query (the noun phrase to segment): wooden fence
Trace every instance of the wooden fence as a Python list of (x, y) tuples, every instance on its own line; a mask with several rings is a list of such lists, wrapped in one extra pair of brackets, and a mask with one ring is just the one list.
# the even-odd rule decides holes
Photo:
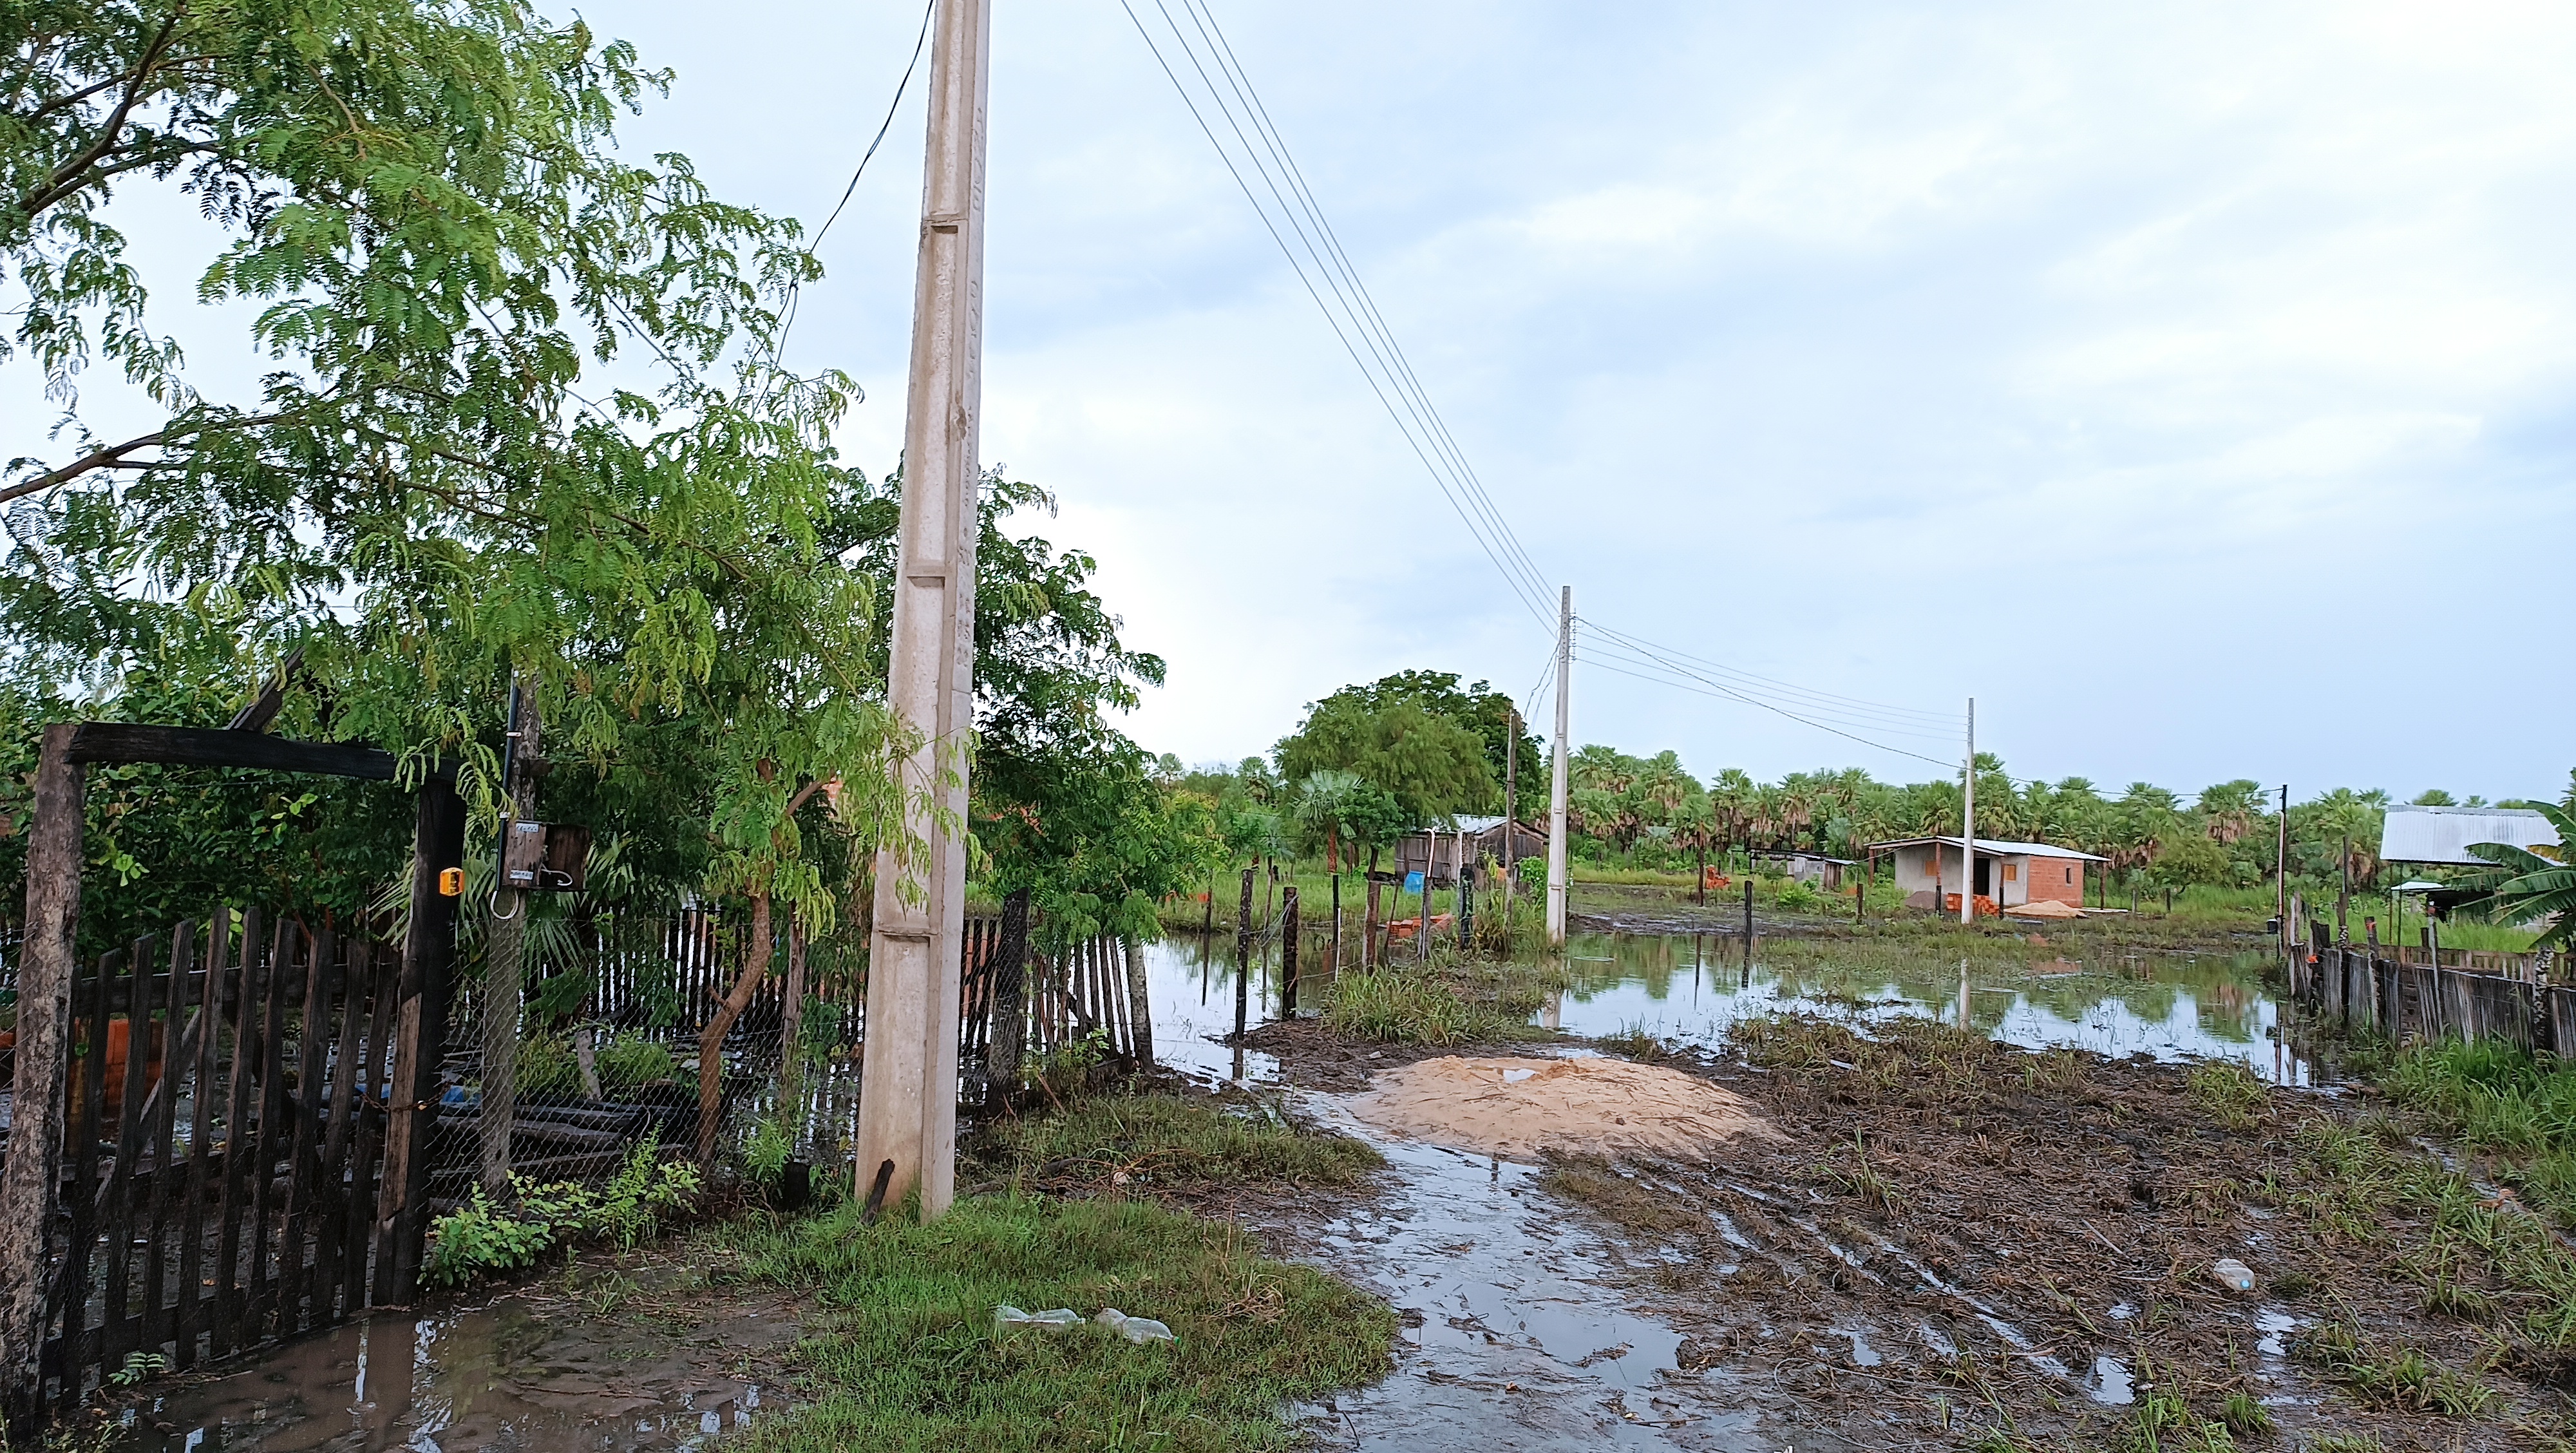
[[(65, 1413), (138, 1356), (182, 1370), (413, 1298), (430, 1219), (465, 1194), (476, 1176), (477, 1111), (429, 1092), (415, 1104), (392, 1090), (425, 1057), (450, 1083), (470, 1074), (475, 1031), (460, 990), (455, 1016), (396, 1012), (401, 951), (366, 936), (316, 929), (251, 908), (138, 939), (74, 972), (56, 1235), (50, 1238), (34, 1403)], [(1102, 936), (1049, 956), (1029, 949), (1027, 920), (969, 919), (961, 975), (961, 1091), (967, 1104), (984, 1103), (1001, 1054), (1042, 1056), (1088, 1040), (1110, 1060), (1149, 1062), (1153, 1049), (1136, 945)], [(511, 1133), (514, 1169), (542, 1180), (611, 1174), (647, 1133), (683, 1140), (636, 1105), (518, 1104)], [(713, 916), (693, 911), (655, 926), (653, 945), (681, 965), (684, 1004), (704, 1009), (690, 991), (739, 971), (739, 946)], [(736, 1029), (741, 1078), (762, 1078), (778, 1064), (781, 992), (775, 975), (763, 987), (767, 1024)], [(844, 1076), (817, 1075), (795, 1112), (848, 1119), (858, 1087), (854, 1054)], [(845, 1017), (844, 1039), (863, 1048), (861, 1015)], [(624, 985), (603, 975), (609, 1008)]]
[[(2287, 943), (2289, 976), (2293, 996), (2346, 1029), (2373, 1031), (2398, 1042), (2454, 1036), (2466, 1040), (2501, 1040), (2562, 1055), (2576, 1050), (2576, 987), (2551, 982), (2548, 956), (2399, 948), (2392, 945), (2336, 943), (2323, 920), (2310, 922), (2308, 944)], [(2498, 967), (2477, 966), (2482, 959)]]
[(387, 1101), (400, 1027), (393, 1009), (398, 955), (369, 940), (264, 919), (254, 910), (207, 925), (181, 924), (164, 941), (147, 936), (84, 967), (71, 983), (75, 1044), (66, 1119), (61, 1234), (51, 1266), (38, 1398), (63, 1411), (77, 1405), (95, 1377), (150, 1355), (179, 1370), (408, 1296), (425, 1220), (406, 1202), (406, 1167), (385, 1165), (387, 1120), (409, 1108)]

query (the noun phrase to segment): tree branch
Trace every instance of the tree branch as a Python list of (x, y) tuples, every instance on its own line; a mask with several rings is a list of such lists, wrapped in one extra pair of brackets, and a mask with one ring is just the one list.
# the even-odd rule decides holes
[(79, 155), (57, 167), (46, 184), (20, 205), (21, 214), (31, 217), (81, 188), (83, 173), (115, 148), (115, 143), (187, 11), (187, 0), (179, 0), (139, 61), (115, 110), (107, 119), (93, 143)]
[(277, 413), (209, 423), (186, 428), (162, 430), (95, 451), (61, 468), (0, 488), (0, 505), (27, 495), (37, 493), (102, 467), (135, 467), (123, 463), (124, 456), (138, 449), (166, 444), (174, 440), (220, 428), (247, 428), (282, 422), (295, 416), (291, 413)]

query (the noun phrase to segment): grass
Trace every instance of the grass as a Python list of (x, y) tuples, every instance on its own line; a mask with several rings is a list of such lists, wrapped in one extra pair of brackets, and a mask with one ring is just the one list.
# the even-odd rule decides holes
[(2253, 1130), (2270, 1106), (2271, 1087), (2241, 1062), (2233, 1060), (2209, 1060), (2194, 1067), (2186, 1080), (2192, 1097), (2221, 1125), (2234, 1130)]
[(2494, 1401), (2495, 1393), (2475, 1380), (2443, 1368), (2414, 1349), (2389, 1350), (2377, 1346), (2343, 1322), (2326, 1322), (2302, 1332), (2290, 1347), (2293, 1355), (2367, 1400), (2402, 1409), (2464, 1418), (2485, 1411)]
[[(733, 1242), (749, 1276), (812, 1294), (824, 1329), (797, 1349), (801, 1401), (784, 1415), (754, 1423), (743, 1446), (751, 1450), (904, 1449), (956, 1453), (1086, 1447), (1212, 1450), (1284, 1448), (1296, 1442), (1282, 1405), (1373, 1381), (1388, 1371), (1396, 1320), (1388, 1307), (1316, 1271), (1262, 1259), (1231, 1224), (1205, 1223), (1143, 1201), (969, 1198), (928, 1227), (897, 1218), (869, 1227), (850, 1208), (823, 1219), (755, 1229), (738, 1222)], [(1005, 1303), (1034, 1311), (1067, 1306), (1088, 1316), (1108, 1306), (1168, 1323), (1178, 1342), (1135, 1346), (1095, 1325), (1056, 1331), (996, 1327), (995, 1308)]]
[(1388, 1044), (1417, 1043), (1437, 1046), (1547, 1037), (1551, 1032), (1526, 1023), (1544, 997), (1504, 981), (1491, 1001), (1461, 994), (1461, 985), (1436, 962), (1430, 965), (1386, 965), (1372, 970), (1346, 971), (1336, 977), (1324, 1018), (1331, 1031), (1346, 1038)]
[(2544, 1065), (2528, 1050), (2495, 1041), (2467, 1043), (2454, 1039), (2402, 1051), (2379, 1075), (2381, 1088), (2396, 1102), (2426, 1115), (2448, 1135), (2498, 1157), (2497, 1173), (2561, 1226), (2576, 1228), (2576, 1069)]
[(1375, 1149), (1348, 1137), (1310, 1132), (1271, 1116), (1246, 1117), (1171, 1096), (1129, 1095), (1076, 1100), (1064, 1113), (999, 1123), (973, 1146), (977, 1168), (998, 1172), (1015, 1190), (1041, 1171), (1051, 1178), (1073, 1176), (1145, 1190), (1263, 1182), (1343, 1186), (1359, 1181), (1384, 1163)]
[[(790, 1289), (815, 1306), (814, 1334), (796, 1350), (798, 1397), (792, 1410), (752, 1425), (746, 1450), (905, 1449), (959, 1453), (1068, 1447), (1203, 1450), (1287, 1448), (1299, 1440), (1283, 1408), (1377, 1379), (1388, 1370), (1397, 1320), (1387, 1305), (1320, 1272), (1265, 1259), (1232, 1222), (1194, 1219), (1154, 1197), (1253, 1184), (1355, 1185), (1383, 1163), (1375, 1151), (1349, 1138), (1303, 1129), (1266, 1110), (1242, 1113), (1205, 1101), (1146, 1094), (1081, 1098), (1059, 1113), (1002, 1124), (973, 1145), (974, 1166), (1000, 1177), (992, 1193), (970, 1194), (928, 1227), (900, 1214), (870, 1226), (851, 1207), (805, 1222), (749, 1216), (707, 1234), (710, 1254), (735, 1257), (742, 1274)], [(1088, 1317), (1109, 1306), (1170, 1325), (1178, 1342), (1136, 1346), (1093, 1324), (1058, 1330), (997, 1327), (994, 1309), (1006, 1303), (1032, 1312), (1066, 1306)], [(1038, 1184), (1074, 1186), (1073, 1196), (1030, 1195)]]

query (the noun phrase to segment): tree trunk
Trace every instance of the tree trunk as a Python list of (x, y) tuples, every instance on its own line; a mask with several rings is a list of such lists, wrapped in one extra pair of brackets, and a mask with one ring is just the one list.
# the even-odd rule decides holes
[(46, 727), (34, 784), (34, 830), (28, 849), (26, 911), (16, 1027), (13, 1139), (0, 1182), (0, 1337), (0, 1394), (5, 1394), (9, 1444), (33, 1448), (41, 1410), (40, 1351), (44, 1336), (47, 1255), (55, 1218), (70, 1058), (69, 1032), (84, 823), (84, 771), (69, 759), (72, 725)]
[(782, 997), (779, 1113), (783, 1125), (801, 1127), (803, 1118), (802, 1096), (801, 1037), (802, 1005), (806, 990), (808, 948), (800, 918), (791, 907), (788, 928), (788, 969)]
[(766, 892), (753, 895), (751, 928), (745, 946), (743, 968), (737, 980), (700, 1035), (698, 1157), (702, 1164), (711, 1162), (719, 1129), (722, 1069), (721, 1048), (727, 1033), (746, 1008), (764, 976), (771, 951), (771, 900)]

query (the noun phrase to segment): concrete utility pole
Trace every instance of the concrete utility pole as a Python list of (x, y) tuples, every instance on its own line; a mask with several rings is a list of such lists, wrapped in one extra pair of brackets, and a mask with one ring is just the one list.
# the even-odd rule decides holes
[(1516, 815), (1516, 748), (1522, 725), (1516, 709), (1507, 710), (1506, 783), (1506, 806), (1500, 904), (1503, 926), (1507, 935), (1516, 855), (1517, 822)]
[(1964, 925), (1972, 922), (1974, 909), (1974, 760), (1974, 703), (1971, 697), (1967, 703), (1966, 758), (1964, 781), (1962, 904), (1959, 921)]
[(1570, 586), (1562, 587), (1557, 676), (1557, 690), (1552, 775), (1546, 918), (1547, 936), (1551, 947), (1563, 948), (1566, 936), (1567, 898), (1567, 818), (1569, 791), (1570, 675), (1573, 627)]
[(868, 1033), (857, 1139), (857, 1195), (882, 1186), (880, 1204), (898, 1204), (917, 1187), (924, 1219), (942, 1214), (952, 1201), (966, 846), (958, 835), (968, 804), (964, 743), (973, 723), (972, 634), (976, 571), (981, 308), (990, 0), (940, 0), (932, 49), (923, 213), (919, 241), (888, 695), (893, 715), (922, 741), (895, 769), (902, 792), (935, 797), (952, 825), (940, 826), (926, 810), (907, 805), (904, 829), (928, 845), (925, 881), (907, 884), (896, 853), (877, 854), (866, 1022)]
[[(2289, 785), (2284, 783), (2280, 789), (2280, 809), (2277, 821), (2276, 858), (2276, 918), (2280, 924), (2285, 944), (2295, 937), (2290, 920), (2286, 887), (2286, 860), (2289, 799)], [(2392, 904), (2396, 901), (2392, 893)]]

